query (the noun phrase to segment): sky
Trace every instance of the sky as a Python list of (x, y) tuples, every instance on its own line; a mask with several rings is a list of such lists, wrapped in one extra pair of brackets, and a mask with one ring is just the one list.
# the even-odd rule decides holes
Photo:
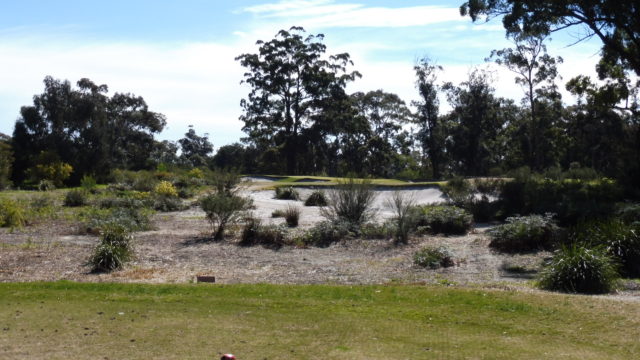
[[(271, 40), (279, 30), (301, 25), (310, 34), (324, 33), (328, 54), (348, 52), (363, 77), (348, 86), (348, 92), (378, 90), (395, 93), (408, 103), (417, 98), (413, 68), (417, 59), (426, 56), (444, 68), (438, 80), (459, 83), (465, 80), (472, 69), (479, 66), (491, 70), (497, 95), (520, 100), (523, 93), (508, 70), (485, 62), (491, 51), (511, 46), (499, 19), (475, 24), (467, 17), (460, 17), (458, 9), (463, 0), (404, 0), (262, 0), (209, 1), (201, 0), (114, 0), (106, 1), (66, 0), (0, 0), (0, 132), (11, 134), (21, 106), (31, 105), (33, 96), (44, 91), (43, 79), (48, 75), (75, 84), (80, 78), (89, 78), (95, 83), (108, 85), (110, 93), (131, 93), (144, 98), (152, 111), (164, 114), (167, 118), (167, 127), (157, 138), (177, 141), (193, 125), (198, 134), (207, 133), (215, 148), (238, 141), (243, 137), (240, 102), (249, 92), (249, 88), (241, 83), (244, 70), (235, 59), (240, 54), (257, 52), (256, 40)], [(548, 45), (550, 55), (563, 56), (564, 62), (560, 67), (562, 83), (579, 74), (595, 76), (594, 69), (600, 45), (595, 39), (569, 46), (583, 35), (582, 29), (571, 29), (554, 35)], [(565, 102), (572, 103), (570, 95), (565, 93)], [(442, 111), (448, 110), (443, 97)]]

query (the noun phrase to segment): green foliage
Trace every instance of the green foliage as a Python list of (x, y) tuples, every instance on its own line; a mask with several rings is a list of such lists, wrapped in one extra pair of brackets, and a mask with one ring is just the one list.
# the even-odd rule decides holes
[(160, 181), (155, 187), (153, 191), (155, 194), (164, 197), (178, 197), (177, 189), (176, 189), (174, 185), (167, 181)]
[(150, 218), (152, 211), (147, 209), (133, 208), (128, 208), (116, 208), (106, 209), (90, 208), (80, 216), (83, 220), (84, 229), (89, 233), (100, 233), (106, 228), (113, 226), (122, 226), (130, 232), (152, 230)]
[(442, 267), (450, 267), (455, 265), (451, 251), (444, 247), (430, 247), (425, 247), (418, 251), (414, 255), (414, 263), (420, 266), (435, 269)]
[(165, 196), (155, 196), (153, 199), (153, 209), (162, 212), (167, 212), (180, 211), (185, 209), (186, 207), (181, 199), (177, 197)]
[(603, 247), (589, 247), (575, 243), (556, 250), (553, 257), (545, 267), (538, 284), (542, 289), (574, 293), (586, 293), (595, 294), (611, 292), (615, 287), (618, 274), (614, 260)]
[(508, 252), (524, 252), (551, 249), (557, 242), (559, 235), (559, 229), (553, 220), (553, 214), (547, 214), (543, 216), (539, 215), (533, 215), (518, 217), (511, 217), (506, 219), (507, 223), (496, 227), (488, 232), (491, 238), (490, 246), (501, 251)]
[(284, 200), (299, 200), (300, 196), (298, 192), (292, 187), (276, 187), (275, 190), (275, 199)]
[(640, 277), (640, 225), (636, 224), (630, 225), (618, 219), (610, 219), (608, 220), (591, 222), (578, 224), (572, 234), (572, 240), (592, 246), (599, 246), (607, 250), (608, 254), (614, 258), (621, 265), (620, 270), (623, 275), (633, 277)]
[(447, 197), (448, 201), (457, 206), (463, 206), (464, 204), (473, 200), (475, 191), (474, 187), (471, 181), (467, 180), (462, 177), (455, 177), (448, 181), (445, 185), (441, 187), (443, 194)]
[(640, 225), (640, 203), (635, 203), (631, 204), (625, 204), (620, 207), (616, 212), (616, 217), (622, 221), (628, 224), (636, 224)]
[(575, 224), (579, 221), (591, 219), (605, 218), (614, 212), (616, 202), (620, 200), (622, 193), (620, 188), (615, 182), (605, 179), (594, 181), (564, 180), (566, 181), (540, 180), (533, 178), (527, 179), (518, 179), (504, 183), (500, 197), (500, 201), (505, 215), (511, 215), (518, 214), (522, 215), (546, 213), (554, 213), (560, 224), (565, 225)]
[(304, 243), (316, 246), (328, 246), (333, 243), (343, 240), (354, 235), (350, 228), (351, 228), (351, 224), (343, 222), (321, 221), (307, 231), (304, 237)]
[(97, 189), (97, 183), (94, 177), (93, 177), (89, 175), (84, 175), (81, 180), (80, 184), (82, 188), (86, 191), (91, 193), (95, 193)]
[(218, 170), (211, 173), (209, 180), (212, 184), (218, 193), (233, 194), (237, 192), (241, 183), (242, 179), (240, 175), (237, 171), (233, 170)]
[(417, 221), (416, 226), (427, 226), (432, 234), (436, 234), (440, 233), (448, 235), (451, 234), (465, 234), (471, 229), (473, 222), (473, 216), (465, 210), (454, 206), (446, 205), (424, 205), (416, 207), (416, 211)]
[(73, 170), (72, 165), (58, 161), (57, 162), (42, 164), (38, 164), (26, 171), (33, 182), (40, 182), (46, 180), (52, 182), (55, 187), (61, 187), (64, 185), (64, 181), (69, 178)]
[(306, 206), (326, 206), (328, 203), (325, 192), (321, 190), (314, 190), (305, 201), (304, 204)]
[(11, 138), (3, 133), (0, 133), (0, 190), (6, 189), (12, 185), (11, 179), (13, 163), (14, 162), (13, 151), (11, 144)]
[(249, 217), (247, 219), (241, 235), (240, 246), (251, 246), (260, 245), (268, 247), (279, 248), (285, 244), (285, 231), (282, 227), (274, 225), (262, 225), (259, 219)]
[(280, 218), (285, 216), (285, 211), (280, 209), (277, 209), (273, 211), (271, 215), (272, 218)]
[(224, 237), (224, 232), (227, 225), (232, 224), (238, 221), (244, 216), (246, 211), (250, 209), (252, 205), (252, 199), (232, 194), (218, 192), (213, 194), (208, 195), (200, 199), (200, 205), (214, 229), (214, 240), (222, 240)]
[(83, 189), (75, 189), (68, 191), (65, 195), (64, 201), (64, 205), (68, 207), (76, 207), (83, 206), (87, 204), (88, 193)]
[(130, 261), (133, 257), (132, 238), (126, 226), (116, 223), (112, 223), (102, 228), (101, 241), (99, 245), (94, 250), (94, 252), (88, 262), (94, 272), (108, 272), (122, 268), (126, 262)]
[(122, 190), (133, 190), (145, 192), (150, 192), (154, 190), (158, 182), (158, 181), (154, 173), (149, 171), (131, 171), (117, 169), (113, 171), (112, 176), (117, 186), (116, 187)]
[(11, 199), (4, 198), (0, 198), (0, 227), (7, 227), (11, 229), (20, 228), (26, 225), (27, 222), (26, 211), (22, 205), (18, 202)]
[(322, 215), (332, 222), (343, 222), (352, 224), (352, 227), (357, 227), (373, 219), (375, 215), (375, 211), (373, 208), (373, 203), (376, 197), (376, 194), (370, 180), (357, 180), (352, 177), (345, 181), (340, 181), (336, 188), (329, 191), (329, 202), (328, 206), (322, 209)]
[(289, 227), (297, 227), (299, 222), (299, 219), (301, 214), (301, 210), (299, 207), (295, 206), (289, 206), (285, 209), (284, 213), (284, 217), (286, 222)]

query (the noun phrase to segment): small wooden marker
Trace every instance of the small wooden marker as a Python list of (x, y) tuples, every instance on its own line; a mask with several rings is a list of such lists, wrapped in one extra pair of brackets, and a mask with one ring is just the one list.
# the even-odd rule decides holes
[(196, 275), (196, 282), (199, 283), (215, 283), (215, 276), (203, 275)]

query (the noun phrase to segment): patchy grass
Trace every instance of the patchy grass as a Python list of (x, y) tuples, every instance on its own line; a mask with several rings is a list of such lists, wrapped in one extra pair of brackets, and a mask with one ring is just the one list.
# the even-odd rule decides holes
[[(340, 183), (348, 180), (347, 178), (315, 176), (287, 176), (261, 175), (258, 177), (275, 180), (272, 184), (265, 185), (264, 189), (266, 190), (278, 187), (332, 187)], [(379, 187), (401, 188), (406, 187), (440, 187), (447, 183), (446, 181), (434, 182), (410, 182), (394, 179), (369, 179), (374, 186)], [(362, 179), (354, 179), (361, 181)]]
[(274, 359), (278, 358), (317, 359), (461, 358), (524, 359), (556, 358), (571, 359), (631, 359), (640, 357), (640, 307), (636, 304), (590, 297), (540, 293), (523, 293), (430, 286), (288, 286), (262, 285), (151, 285), (58, 282), (54, 283), (0, 283), (0, 358), (94, 359), (99, 358), (156, 358), (173, 359), (196, 358), (218, 358), (221, 353), (231, 352), (241, 359)]

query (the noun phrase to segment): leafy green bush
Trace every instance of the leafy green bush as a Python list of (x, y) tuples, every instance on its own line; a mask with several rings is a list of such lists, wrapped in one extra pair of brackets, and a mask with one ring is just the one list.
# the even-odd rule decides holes
[(152, 211), (147, 209), (131, 208), (120, 208), (106, 209), (90, 208), (81, 216), (84, 220), (84, 228), (87, 233), (100, 233), (104, 229), (114, 225), (122, 226), (130, 232), (152, 230), (150, 218)]
[(329, 220), (338, 223), (345, 222), (353, 225), (351, 226), (357, 228), (362, 224), (366, 223), (373, 219), (375, 215), (375, 210), (373, 207), (373, 203), (376, 197), (376, 194), (370, 180), (358, 180), (351, 178), (346, 181), (341, 181), (336, 188), (329, 192), (329, 199), (328, 206), (321, 209), (323, 216)]
[(284, 213), (284, 217), (286, 222), (289, 227), (297, 227), (299, 222), (299, 219), (301, 214), (301, 210), (299, 207), (295, 206), (289, 206), (285, 209)]
[(549, 263), (545, 266), (538, 284), (543, 289), (574, 293), (588, 293), (593, 294), (610, 292), (614, 289), (618, 275), (615, 262), (603, 247), (588, 247), (584, 245), (574, 243), (568, 246), (564, 246), (557, 250)]
[(445, 247), (430, 247), (425, 247), (418, 251), (414, 255), (414, 263), (417, 265), (434, 269), (441, 267), (450, 267), (455, 265), (452, 253)]
[(214, 229), (214, 240), (222, 240), (224, 237), (224, 232), (227, 225), (238, 221), (245, 216), (245, 212), (251, 208), (252, 204), (252, 199), (232, 194), (218, 192), (204, 197), (200, 201), (200, 206), (206, 214), (207, 219), (210, 221)]
[(158, 211), (163, 212), (168, 212), (184, 210), (185, 206), (180, 198), (176, 197), (166, 196), (160, 196), (162, 195), (153, 197), (153, 208)]
[(343, 222), (322, 221), (318, 223), (306, 232), (304, 236), (303, 241), (307, 244), (318, 246), (327, 246), (335, 242), (337, 242), (354, 235), (350, 229), (350, 224)]
[(608, 254), (618, 261), (621, 265), (620, 269), (623, 275), (633, 277), (640, 277), (640, 225), (635, 224), (629, 225), (618, 219), (605, 220), (579, 224), (573, 232), (572, 237), (575, 241), (589, 245), (600, 246), (607, 250)]
[(367, 223), (363, 224), (357, 229), (350, 228), (350, 230), (354, 235), (357, 234), (360, 238), (367, 239), (389, 239), (396, 235), (397, 231), (397, 226), (396, 222), (392, 220), (389, 220), (382, 223)]
[(416, 207), (415, 213), (417, 217), (416, 226), (428, 226), (431, 232), (435, 234), (441, 233), (446, 235), (453, 234), (465, 234), (471, 229), (473, 222), (473, 216), (465, 210), (456, 206), (444, 205), (425, 205)]
[(496, 227), (488, 232), (491, 238), (490, 246), (501, 251), (508, 252), (523, 252), (550, 249), (555, 243), (558, 238), (559, 233), (559, 229), (552, 218), (552, 214), (546, 214), (545, 216), (537, 215), (533, 215), (518, 217), (511, 217), (506, 219), (507, 223)]
[(64, 206), (71, 207), (77, 207), (86, 205), (88, 196), (87, 192), (83, 189), (74, 189), (67, 192), (64, 199)]
[(0, 227), (7, 227), (11, 229), (20, 228), (26, 225), (27, 219), (26, 212), (23, 206), (19, 203), (13, 200), (9, 199), (0, 199)]
[(305, 200), (304, 205), (307, 206), (326, 206), (328, 203), (326, 196), (324, 192), (325, 191), (317, 190), (311, 193), (309, 197)]
[(292, 187), (276, 187), (275, 192), (275, 199), (284, 200), (299, 200), (300, 198), (299, 193)]
[(262, 225), (259, 219), (251, 217), (247, 219), (241, 235), (240, 246), (250, 246), (259, 245), (278, 248), (285, 244), (285, 231), (282, 227), (274, 225)]
[(461, 206), (465, 203), (472, 200), (474, 196), (475, 190), (472, 182), (461, 177), (455, 177), (447, 182), (441, 189), (443, 193), (448, 199), (448, 201), (457, 206)]
[(97, 272), (107, 272), (122, 268), (126, 262), (130, 261), (133, 257), (132, 238), (127, 228), (120, 224), (112, 223), (102, 229), (101, 240), (100, 244), (96, 247), (93, 254), (89, 260), (89, 263), (92, 267), (92, 271)]
[(97, 184), (96, 180), (92, 176), (86, 175), (84, 175), (81, 180), (81, 187), (86, 191), (91, 193), (95, 193), (97, 189)]
[(98, 202), (98, 206), (103, 209), (112, 208), (127, 208), (136, 209), (146, 207), (148, 204), (143, 200), (128, 196), (124, 197), (118, 197), (110, 196), (100, 199)]

